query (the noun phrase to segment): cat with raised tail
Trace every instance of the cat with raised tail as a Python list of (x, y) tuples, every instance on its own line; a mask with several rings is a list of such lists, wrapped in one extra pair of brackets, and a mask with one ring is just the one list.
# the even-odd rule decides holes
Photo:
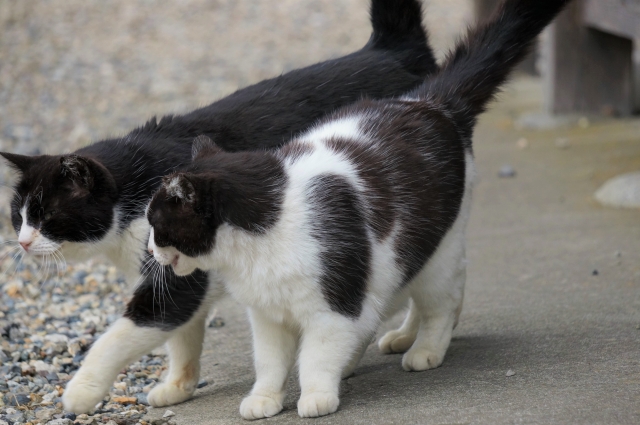
[(337, 411), (340, 378), (350, 371), (382, 321), (410, 299), (410, 310), (401, 328), (386, 334), (378, 343), (383, 352), (405, 352), (401, 364), (407, 371), (421, 371), (441, 365), (462, 307), (465, 278), (465, 230), (469, 216), (474, 170), (471, 139), (476, 120), (528, 50), (533, 40), (569, 0), (506, 0), (490, 21), (473, 29), (448, 57), (438, 73), (398, 100), (364, 100), (338, 111), (278, 151), (228, 153), (205, 136), (199, 137), (192, 165), (166, 177), (146, 210), (151, 229), (148, 248), (160, 264), (172, 267), (177, 275), (186, 275), (196, 270), (217, 270), (231, 295), (247, 306), (253, 333), (256, 381), (250, 394), (241, 402), (240, 413), (246, 420), (273, 416), (282, 410), (287, 378), (294, 363), (298, 362), (301, 391), (297, 413), (302, 417), (317, 417)]
[(194, 137), (204, 134), (228, 151), (275, 148), (281, 146), (316, 120), (340, 107), (365, 98), (377, 99), (400, 95), (417, 86), (438, 68), (421, 23), (421, 7), (418, 0), (371, 0), (372, 37), (364, 48), (350, 55), (297, 70), (243, 89), (210, 105), (184, 115), (172, 115), (152, 120), (123, 137), (100, 141), (70, 154), (31, 156), (1, 153), (20, 174), (11, 206), (13, 225), (24, 254), (52, 258), (63, 256), (67, 260), (82, 260), (105, 254), (136, 288), (124, 314), (91, 348), (80, 369), (66, 387), (63, 399), (65, 409), (77, 413), (89, 412), (105, 396), (121, 369), (165, 342), (169, 356), (169, 370), (165, 380), (148, 394), (151, 406), (163, 406), (184, 401), (194, 393), (199, 377), (201, 352), (206, 317), (211, 304), (225, 293), (217, 275), (198, 271), (188, 276), (176, 276), (168, 266), (158, 271), (147, 250), (149, 226), (143, 212), (150, 198), (160, 183), (161, 177), (191, 162)]

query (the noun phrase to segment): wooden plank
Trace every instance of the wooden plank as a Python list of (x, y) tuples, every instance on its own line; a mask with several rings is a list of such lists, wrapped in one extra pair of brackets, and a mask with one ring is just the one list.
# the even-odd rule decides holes
[(586, 24), (596, 29), (630, 39), (640, 38), (640, 0), (586, 0), (583, 17)]
[(566, 113), (583, 112), (628, 115), (633, 112), (633, 83), (632, 56), (633, 44), (631, 40), (623, 38), (590, 28), (584, 25), (585, 2), (574, 2), (562, 13), (551, 27), (546, 42), (545, 50), (549, 56), (545, 73), (545, 93), (547, 110), (552, 113)]

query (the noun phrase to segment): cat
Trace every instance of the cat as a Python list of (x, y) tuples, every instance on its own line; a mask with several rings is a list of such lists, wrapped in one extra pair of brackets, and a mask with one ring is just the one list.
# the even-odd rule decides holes
[(422, 23), (421, 3), (417, 0), (371, 0), (372, 37), (362, 49), (344, 57), (303, 68), (243, 89), (210, 105), (184, 115), (171, 115), (152, 120), (123, 137), (100, 141), (69, 154), (33, 156), (0, 153), (21, 174), (11, 205), (11, 219), (24, 253), (37, 256), (63, 256), (68, 260), (80, 261), (104, 254), (113, 262), (135, 288), (124, 314), (91, 348), (80, 369), (66, 387), (63, 399), (65, 409), (77, 413), (88, 413), (107, 393), (120, 369), (165, 342), (169, 356), (169, 370), (164, 382), (149, 392), (148, 401), (153, 407), (174, 404), (191, 398), (199, 378), (199, 362), (207, 313), (212, 303), (225, 294), (216, 274), (197, 271), (186, 277), (175, 276), (169, 267), (151, 272), (153, 265), (147, 246), (149, 227), (143, 212), (162, 176), (190, 163), (194, 136), (205, 134), (227, 151), (278, 148), (325, 114), (364, 97), (381, 98), (399, 95), (420, 84), (437, 66)]
[(364, 100), (339, 110), (277, 151), (228, 153), (204, 135), (199, 138), (192, 165), (167, 176), (146, 210), (150, 226), (149, 250), (159, 264), (172, 267), (177, 275), (187, 275), (194, 270), (216, 270), (233, 298), (248, 306), (254, 344), (256, 381), (250, 394), (241, 402), (240, 413), (245, 420), (270, 417), (282, 411), (286, 379), (297, 357), (301, 390), (297, 406), (299, 417), (317, 417), (335, 412), (339, 405), (339, 383), (343, 374), (371, 340), (381, 321), (410, 300), (410, 309), (402, 327), (383, 336), (378, 345), (383, 352), (405, 352), (401, 366), (410, 372), (436, 368), (442, 363), (461, 310), (465, 281), (465, 234), (475, 173), (471, 139), (476, 121), (515, 66), (526, 54), (536, 36), (570, 0), (506, 0), (489, 22), (470, 31), (447, 58), (440, 71), (408, 94), (396, 99)]

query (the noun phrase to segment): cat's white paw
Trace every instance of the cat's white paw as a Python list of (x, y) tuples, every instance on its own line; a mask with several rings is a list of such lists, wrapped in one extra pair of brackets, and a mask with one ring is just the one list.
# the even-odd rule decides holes
[(410, 349), (416, 338), (416, 335), (412, 334), (408, 334), (399, 330), (388, 331), (379, 341), (378, 346), (381, 352), (385, 354), (399, 353), (403, 353)]
[(193, 394), (195, 390), (187, 391), (171, 383), (164, 382), (158, 385), (150, 391), (147, 398), (150, 405), (154, 407), (162, 407), (180, 403), (189, 399)]
[(337, 411), (339, 404), (339, 399), (336, 394), (328, 392), (314, 392), (301, 397), (298, 402), (298, 413), (301, 418), (310, 417), (317, 417), (327, 415)]
[(402, 363), (402, 367), (407, 371), (422, 371), (435, 368), (442, 364), (444, 357), (444, 353), (440, 354), (430, 350), (423, 348), (414, 347), (403, 356)]
[(250, 395), (243, 400), (240, 407), (240, 413), (243, 418), (247, 420), (252, 420), (275, 416), (277, 414), (281, 411), (283, 407), (281, 403), (273, 398), (257, 395)]
[(96, 381), (77, 374), (67, 385), (63, 394), (62, 400), (65, 411), (72, 412), (76, 414), (88, 413), (94, 410), (96, 405), (107, 395), (109, 388), (101, 385)]

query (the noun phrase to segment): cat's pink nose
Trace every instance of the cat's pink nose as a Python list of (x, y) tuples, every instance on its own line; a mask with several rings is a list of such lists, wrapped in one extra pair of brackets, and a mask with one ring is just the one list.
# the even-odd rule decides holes
[(149, 246), (148, 251), (149, 253), (153, 255), (154, 253), (153, 249), (150, 247)]
[(31, 246), (32, 242), (19, 242), (22, 247), (25, 251), (28, 251), (28, 248)]

